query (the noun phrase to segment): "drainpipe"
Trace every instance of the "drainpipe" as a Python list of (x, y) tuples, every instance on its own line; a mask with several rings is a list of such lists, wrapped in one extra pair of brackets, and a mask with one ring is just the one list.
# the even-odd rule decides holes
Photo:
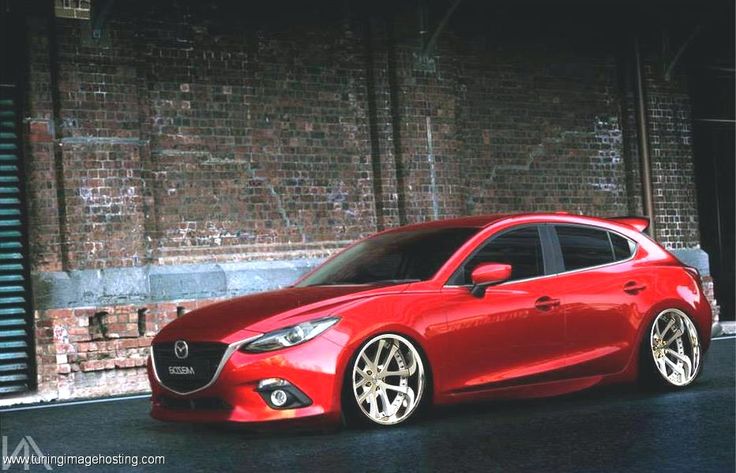
[(53, 144), (53, 153), (59, 229), (60, 237), (60, 251), (62, 270), (66, 271), (70, 268), (69, 251), (69, 239), (66, 216), (67, 206), (65, 187), (63, 150), (61, 146), (63, 136), (62, 129), (61, 94), (59, 85), (60, 79), (60, 67), (58, 37), (55, 9), (55, 3), (49, 0), (47, 4), (47, 23), (49, 76), (49, 82), (51, 105)]
[(420, 48), (423, 52), (427, 44), (428, 32), (427, 28), (428, 18), (428, 13), (427, 9), (426, 0), (419, 0), (417, 13), (418, 17), (418, 23)]
[(656, 239), (653, 188), (652, 190), (651, 168), (645, 95), (645, 88), (642, 76), (642, 64), (639, 47), (639, 39), (635, 37), (634, 42), (635, 90), (638, 148), (640, 159), (641, 174), (643, 197), (643, 209), (646, 216), (650, 219), (650, 223), (648, 231), (649, 235)]

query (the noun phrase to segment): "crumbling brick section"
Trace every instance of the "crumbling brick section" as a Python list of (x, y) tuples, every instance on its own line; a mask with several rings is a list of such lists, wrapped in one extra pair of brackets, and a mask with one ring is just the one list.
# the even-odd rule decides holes
[(37, 362), (39, 366), (39, 392), (44, 396), (65, 398), (98, 396), (148, 391), (148, 384), (145, 365), (152, 337), (163, 326), (176, 318), (177, 306), (189, 311), (216, 301), (214, 299), (149, 305), (146, 309), (147, 316), (144, 335), (139, 335), (137, 323), (141, 307), (133, 305), (124, 305), (102, 308), (52, 309), (36, 312)]
[(714, 287), (714, 279), (709, 275), (701, 277), (701, 281), (705, 295), (707, 299), (710, 303), (713, 313), (713, 318), (714, 322), (719, 321), (720, 317), (720, 307), (717, 302), (715, 298)]

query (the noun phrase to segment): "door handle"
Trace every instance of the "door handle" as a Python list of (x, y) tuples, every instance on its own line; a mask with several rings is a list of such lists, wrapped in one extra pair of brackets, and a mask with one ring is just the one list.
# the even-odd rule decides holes
[(543, 311), (548, 311), (560, 305), (560, 299), (553, 299), (548, 296), (544, 296), (539, 298), (535, 302), (535, 306), (538, 310)]
[(641, 291), (645, 290), (647, 286), (644, 284), (637, 283), (636, 281), (628, 281), (624, 286), (624, 292), (634, 295)]

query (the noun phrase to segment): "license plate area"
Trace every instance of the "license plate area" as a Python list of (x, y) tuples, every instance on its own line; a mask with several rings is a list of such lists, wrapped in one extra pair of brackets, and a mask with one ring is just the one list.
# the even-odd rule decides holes
[(209, 379), (211, 376), (213, 371), (209, 363), (205, 360), (189, 360), (191, 361), (173, 362), (167, 366), (167, 374), (173, 379), (202, 380)]

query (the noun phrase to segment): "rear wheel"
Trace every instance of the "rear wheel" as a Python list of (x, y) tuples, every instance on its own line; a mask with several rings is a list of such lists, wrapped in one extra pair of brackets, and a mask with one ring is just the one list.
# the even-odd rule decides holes
[(668, 309), (659, 313), (653, 322), (649, 332), (648, 343), (643, 346), (645, 366), (649, 368), (645, 373), (654, 378), (660, 386), (679, 388), (686, 386), (693, 382), (700, 372), (702, 365), (702, 350), (697, 329), (691, 319), (683, 312), (677, 309)]
[(382, 334), (371, 339), (363, 345), (353, 359), (348, 372), (345, 395), (353, 413), (359, 418), (370, 423), (381, 425), (395, 425), (408, 420), (417, 412), (422, 401), (426, 385), (425, 367), (421, 356), (412, 342), (398, 334)]

